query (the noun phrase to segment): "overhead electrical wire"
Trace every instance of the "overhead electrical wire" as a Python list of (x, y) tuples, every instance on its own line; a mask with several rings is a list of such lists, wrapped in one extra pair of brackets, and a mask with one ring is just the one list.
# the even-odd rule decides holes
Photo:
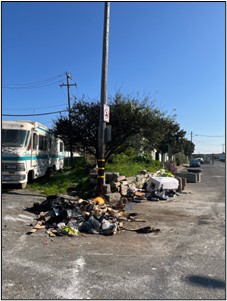
[(44, 83), (49, 82), (55, 80), (57, 79), (55, 78), (61, 77), (65, 74), (64, 73), (57, 75), (53, 77), (43, 80), (35, 82), (27, 83), (26, 83), (10, 84), (12, 83), (8, 84), (5, 85), (15, 85), (19, 86), (24, 85), (32, 85)]
[(215, 136), (214, 134), (214, 136), (210, 135), (206, 135), (194, 134), (194, 136), (208, 137), (224, 137), (224, 135), (219, 135)]
[(64, 79), (63, 78), (64, 73), (63, 73), (53, 77), (52, 77), (48, 79), (43, 80), (35, 82), (27, 83), (20, 83), (10, 84), (12, 83), (7, 84), (3, 84), (2, 88), (9, 89), (27, 89), (40, 88), (52, 85), (61, 82), (59, 81)]
[[(207, 135), (193, 134), (194, 135), (192, 136), (203, 137), (209, 137), (213, 138), (216, 137), (220, 138), (226, 136), (224, 135)], [(187, 133), (186, 135), (192, 135), (191, 133)]]
[(46, 113), (34, 114), (21, 114), (19, 115), (15, 114), (17, 115), (11, 114), (2, 114), (2, 116), (8, 116), (15, 117), (30, 116), (36, 116), (49, 115), (59, 113), (66, 112), (69, 110), (60, 110), (62, 111), (50, 112)]
[(4, 86), (1, 88), (8, 89), (34, 89), (41, 88), (53, 85), (60, 82), (59, 80), (57, 81), (56, 81), (46, 84), (48, 83), (44, 84), (40, 85), (41, 84), (37, 85), (24, 86), (16, 87)]

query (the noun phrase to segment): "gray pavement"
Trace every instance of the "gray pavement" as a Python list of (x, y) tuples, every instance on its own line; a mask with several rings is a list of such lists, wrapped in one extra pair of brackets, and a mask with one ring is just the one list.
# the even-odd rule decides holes
[(125, 228), (142, 227), (148, 225), (162, 230), (159, 234), (140, 234), (130, 231), (125, 231), (110, 237), (89, 234), (75, 238), (65, 237), (58, 237), (50, 238), (42, 229), (30, 236), (25, 234), (30, 228), (29, 224), (34, 224), (35, 215), (22, 209), (32, 206), (34, 202), (41, 202), (46, 198), (27, 190), (15, 190), (2, 194), (2, 299), (140, 299), (211, 299), (222, 300), (226, 299), (225, 290), (225, 167), (224, 163), (216, 161), (214, 165), (204, 164), (202, 182), (187, 185), (185, 190), (191, 193), (181, 195), (169, 201), (147, 202), (133, 205), (130, 211), (140, 213), (147, 222), (137, 222), (125, 223)]

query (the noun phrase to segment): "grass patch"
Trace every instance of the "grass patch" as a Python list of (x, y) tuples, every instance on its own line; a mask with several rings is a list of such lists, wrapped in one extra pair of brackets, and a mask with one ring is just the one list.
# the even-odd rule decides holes
[(112, 156), (109, 163), (106, 164), (106, 171), (109, 172), (119, 172), (121, 176), (122, 175), (129, 176), (134, 176), (140, 173), (141, 170), (147, 170), (147, 172), (154, 172), (158, 170), (162, 167), (159, 161), (156, 161), (151, 158), (152, 157), (148, 155), (140, 156), (128, 156), (124, 154), (120, 154), (118, 155)]
[(45, 176), (37, 179), (33, 182), (34, 183), (28, 184), (28, 188), (32, 190), (35, 190), (41, 192), (46, 195), (50, 195), (59, 193), (64, 194), (66, 194), (69, 187), (75, 187), (79, 185), (82, 190), (83, 186), (83, 182), (84, 183), (88, 181), (89, 171), (91, 167), (90, 163), (88, 162), (83, 158), (77, 158), (77, 159), (74, 165), (70, 169), (69, 167), (65, 168), (63, 172), (55, 174), (53, 178), (49, 178)]
[[(94, 167), (94, 163), (84, 158), (76, 158), (73, 168), (66, 167), (62, 173), (57, 173), (54, 177), (50, 178), (45, 176), (41, 178), (37, 179), (32, 183), (28, 184), (28, 188), (32, 190), (38, 191), (46, 195), (51, 195), (60, 193), (62, 194), (66, 194), (69, 187), (75, 187), (75, 190), (78, 191), (81, 197), (89, 195), (94, 192), (94, 186), (90, 185), (89, 175), (89, 171)], [(146, 170), (149, 172), (153, 172), (158, 170), (162, 167), (159, 161), (152, 160), (151, 156), (130, 156), (123, 154), (113, 156), (106, 165), (106, 172), (117, 172), (127, 177), (132, 176), (139, 174), (141, 170)]]

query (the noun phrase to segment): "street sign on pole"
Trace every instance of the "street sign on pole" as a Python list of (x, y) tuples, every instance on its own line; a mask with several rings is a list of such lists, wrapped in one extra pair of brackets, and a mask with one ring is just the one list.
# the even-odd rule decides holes
[(103, 116), (104, 116), (104, 120), (105, 122), (109, 122), (110, 116), (110, 111), (109, 106), (108, 106), (104, 104), (104, 108), (103, 106), (104, 111)]

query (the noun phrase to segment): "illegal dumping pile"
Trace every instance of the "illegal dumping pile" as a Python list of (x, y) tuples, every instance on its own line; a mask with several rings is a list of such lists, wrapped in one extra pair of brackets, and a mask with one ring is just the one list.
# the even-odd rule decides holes
[(112, 235), (123, 225), (116, 219), (123, 214), (119, 210), (115, 210), (111, 207), (106, 206), (103, 198), (99, 197), (89, 200), (85, 200), (77, 198), (69, 198), (56, 195), (52, 195), (47, 197), (42, 203), (34, 203), (33, 208), (26, 208), (31, 212), (36, 213), (38, 222), (27, 234), (31, 234), (35, 232), (39, 229), (46, 228), (47, 232), (50, 236), (63, 236), (61, 235), (77, 236), (80, 232), (84, 232), (94, 234)]
[(46, 229), (46, 231), (51, 237), (58, 236), (77, 236), (82, 232), (91, 234), (112, 235), (123, 230), (135, 231), (138, 233), (148, 233), (152, 232), (157, 233), (161, 230), (149, 227), (149, 226), (137, 229), (125, 229), (123, 226), (123, 221), (132, 221), (145, 222), (145, 220), (136, 218), (137, 214), (133, 213), (125, 214), (125, 199), (120, 200), (116, 204), (111, 206), (107, 205), (102, 197), (97, 197), (93, 199), (87, 200), (73, 198), (69, 196), (65, 197), (56, 195), (52, 195), (47, 197), (42, 203), (34, 203), (33, 207), (25, 209), (28, 211), (37, 214), (37, 222), (30, 231), (27, 232), (28, 235), (35, 233), (38, 229)]
[[(60, 195), (55, 195), (49, 196), (41, 203), (34, 203), (33, 207), (25, 209), (36, 214), (37, 214), (37, 222), (27, 234), (32, 234), (41, 229), (45, 229), (49, 236), (77, 236), (81, 233), (108, 235), (112, 235), (124, 230), (135, 231), (138, 233), (148, 233), (153, 232), (158, 233), (160, 230), (149, 226), (137, 229), (126, 229), (123, 225), (123, 221), (145, 222), (145, 220), (136, 218), (136, 213), (125, 214), (126, 207), (133, 202), (139, 203), (146, 201), (168, 200), (170, 197), (174, 197), (179, 186), (179, 182), (176, 178), (164, 176), (156, 177), (150, 177), (145, 173), (139, 178), (140, 182), (136, 181), (137, 187), (132, 183), (130, 184), (128, 179), (114, 175), (116, 178), (114, 182), (112, 179), (111, 185), (115, 189), (102, 197), (98, 197), (85, 200), (75, 195), (76, 191), (71, 192), (74, 197), (69, 195), (64, 196)], [(116, 192), (117, 186), (120, 189)]]
[(149, 200), (153, 201), (162, 200), (168, 200), (170, 196), (171, 197), (174, 197), (179, 186), (179, 182), (176, 178), (170, 177), (151, 177), (147, 183), (146, 188), (146, 192), (147, 190), (146, 196)]
[[(140, 174), (134, 177), (130, 177), (120, 176), (119, 173), (106, 173), (105, 177), (104, 194), (105, 199), (112, 204), (112, 201), (119, 201), (122, 197), (126, 197), (129, 201), (138, 202), (142, 202), (147, 200), (151, 201), (164, 200), (168, 200), (169, 197), (174, 197), (178, 192), (182, 192), (186, 184), (186, 179), (181, 179), (180, 177), (174, 178), (174, 175), (161, 170), (155, 173), (151, 173), (144, 170), (140, 172)], [(161, 185), (154, 185), (154, 187), (150, 187), (149, 191), (145, 188), (150, 186), (148, 183), (156, 179), (156, 181), (161, 181)], [(92, 184), (95, 184), (95, 178), (92, 172)], [(172, 186), (167, 187), (166, 184), (167, 182), (172, 184)], [(182, 181), (185, 180), (183, 187)]]

